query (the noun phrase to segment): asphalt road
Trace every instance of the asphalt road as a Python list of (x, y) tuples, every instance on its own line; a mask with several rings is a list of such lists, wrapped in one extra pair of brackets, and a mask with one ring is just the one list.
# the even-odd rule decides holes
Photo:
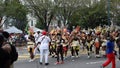
[[(34, 62), (29, 62), (28, 63), (29, 59), (23, 60), (18, 60), (16, 63), (15, 61), (14, 68), (100, 68), (100, 65), (107, 59), (105, 58), (95, 58), (93, 55), (93, 57), (89, 59), (88, 60), (87, 55), (82, 55), (78, 58), (73, 58), (73, 59), (69, 57), (66, 59), (65, 58), (64, 64), (60, 64), (56, 65), (54, 63), (56, 62), (56, 58), (53, 58), (49, 57), (49, 61), (50, 65), (46, 66), (44, 64), (42, 65), (39, 64), (39, 58), (33, 61)], [(117, 58), (116, 61), (116, 68), (120, 68), (120, 62)], [(105, 68), (111, 68), (111, 64), (107, 67)]]

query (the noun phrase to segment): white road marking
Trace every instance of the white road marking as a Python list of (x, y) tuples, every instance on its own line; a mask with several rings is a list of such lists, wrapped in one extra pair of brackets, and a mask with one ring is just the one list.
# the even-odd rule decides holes
[(96, 62), (89, 62), (85, 64), (95, 64), (105, 62), (103, 61), (98, 61)]

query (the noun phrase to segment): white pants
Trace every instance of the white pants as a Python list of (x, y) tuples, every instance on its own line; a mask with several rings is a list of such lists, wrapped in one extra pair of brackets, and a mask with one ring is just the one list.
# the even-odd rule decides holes
[(44, 55), (45, 57), (45, 63), (48, 63), (48, 61), (49, 49), (40, 49), (40, 62), (44, 61), (43, 60)]

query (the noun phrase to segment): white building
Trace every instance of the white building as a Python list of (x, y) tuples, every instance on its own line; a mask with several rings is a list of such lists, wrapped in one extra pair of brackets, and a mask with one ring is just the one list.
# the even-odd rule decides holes
[(34, 17), (33, 16), (30, 12), (29, 14), (27, 14), (28, 23), (30, 27), (32, 26), (36, 26), (35, 25), (37, 21), (38, 20)]

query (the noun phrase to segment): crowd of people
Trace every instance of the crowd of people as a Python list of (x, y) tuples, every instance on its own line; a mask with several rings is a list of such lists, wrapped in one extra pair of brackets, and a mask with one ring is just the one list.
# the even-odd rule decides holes
[[(39, 62), (41, 66), (43, 63), (43, 58), (45, 58), (45, 65), (49, 65), (48, 57), (50, 56), (54, 58), (55, 56), (56, 60), (55, 64), (63, 64), (65, 59), (70, 55), (70, 53), (68, 56), (68, 52), (72, 52), (71, 53), (71, 58), (76, 58), (80, 57), (80, 48), (84, 53), (84, 51), (87, 52), (87, 57), (90, 58), (91, 58), (94, 54), (96, 58), (105, 57), (107, 58), (106, 62), (101, 65), (101, 68), (103, 68), (107, 66), (108, 64), (112, 62), (112, 68), (116, 68), (115, 57), (116, 54), (119, 60), (120, 58), (120, 30), (118, 29), (111, 29), (108, 27), (103, 27), (99, 26), (93, 29), (83, 29), (79, 27), (81, 26), (77, 26), (73, 31), (69, 31), (67, 28), (59, 29), (54, 29), (49, 32), (47, 32), (44, 30), (41, 32), (39, 31), (35, 33), (31, 33), (28, 35), (23, 36), (26, 38), (27, 42), (28, 51), (30, 54), (30, 62), (34, 60), (35, 59), (36, 51), (38, 51), (40, 55), (40, 59)], [(4, 31), (1, 31), (0, 34), (0, 68), (11, 68), (12, 64), (13, 66), (14, 61), (16, 61), (18, 57), (18, 54), (15, 47), (11, 42), (11, 37), (9, 33)]]
[[(107, 27), (103, 27), (99, 26), (93, 29), (83, 29), (79, 27), (81, 26), (77, 26), (73, 31), (70, 31), (65, 28), (61, 29), (54, 29), (49, 32), (44, 31), (42, 32), (38, 32), (34, 34), (31, 34), (28, 38), (29, 40), (30, 38), (32, 42), (34, 42), (33, 46), (29, 47), (28, 48), (31, 55), (32, 56), (34, 56), (36, 50), (39, 50), (40, 54), (40, 64), (42, 64), (43, 57), (45, 54), (45, 65), (48, 65), (48, 56), (54, 57), (57, 58), (55, 64), (62, 64), (64, 63), (64, 59), (67, 58), (68, 54), (67, 54), (70, 49), (71, 52), (71, 58), (77, 57), (76, 58), (80, 57), (80, 49), (84, 50), (83, 51), (87, 50), (87, 56), (88, 58), (92, 57), (93, 52), (94, 53), (96, 58), (105, 57), (109, 58), (108, 59), (101, 67), (103, 67), (103, 68), (109, 64), (112, 60), (113, 66), (112, 68), (115, 68), (115, 57), (114, 55), (118, 53), (118, 57), (120, 60), (120, 30), (112, 29), (111, 31), (111, 29)], [(102, 50), (102, 54), (101, 56), (101, 52)], [(30, 59), (34, 59), (33, 57)], [(34, 47), (35, 44), (35, 49)]]

